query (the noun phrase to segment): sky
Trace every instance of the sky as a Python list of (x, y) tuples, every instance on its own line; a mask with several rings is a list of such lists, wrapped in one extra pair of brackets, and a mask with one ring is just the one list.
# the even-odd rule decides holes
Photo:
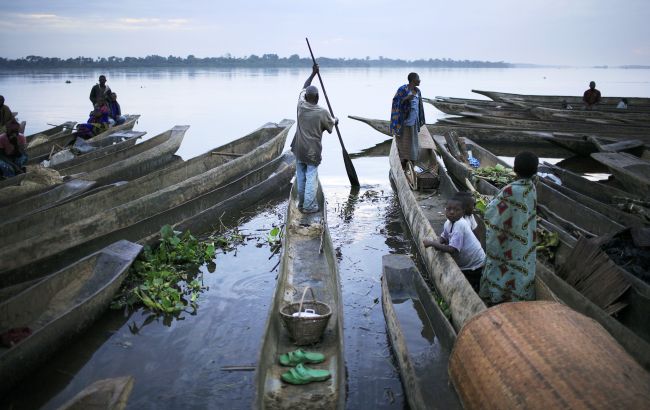
[(582, 66), (605, 65), (650, 65), (650, 0), (458, 0), (392, 0), (256, 0), (240, 1), (204, 0), (84, 0), (1, 0), (3, 13), (0, 23), (0, 57), (15, 58), (33, 55), (64, 58), (81, 56), (90, 57), (163, 55), (207, 57), (227, 55), (241, 57), (271, 53), (287, 57), (293, 54), (308, 57), (304, 38), (308, 37), (317, 56), (352, 58), (356, 57), (416, 59), (441, 58), (498, 61), (517, 63)]

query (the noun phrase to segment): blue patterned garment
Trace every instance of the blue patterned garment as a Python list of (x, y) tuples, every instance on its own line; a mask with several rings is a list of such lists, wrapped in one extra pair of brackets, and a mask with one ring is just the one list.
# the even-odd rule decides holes
[[(392, 101), (391, 113), (390, 130), (393, 135), (401, 135), (404, 122), (409, 117), (410, 108), (409, 104), (405, 103), (404, 99), (410, 92), (408, 89), (408, 84), (399, 87)], [(418, 105), (419, 109), (418, 116), (418, 120), (416, 123), (416, 131), (419, 131), (420, 127), (424, 125), (425, 123), (424, 109), (421, 96), (420, 90), (416, 87), (418, 95)]]
[(535, 294), (536, 241), (535, 237), (536, 225), (536, 209), (537, 199), (535, 185), (531, 179), (521, 179), (513, 182), (502, 189), (488, 205), (485, 213), (486, 237), (486, 263), (481, 279), (480, 296), (493, 304), (504, 302), (534, 300)]

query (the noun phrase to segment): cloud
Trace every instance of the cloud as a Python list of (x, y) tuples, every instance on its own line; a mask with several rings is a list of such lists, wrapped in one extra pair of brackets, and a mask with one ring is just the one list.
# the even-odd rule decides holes
[(33, 13), (29, 14), (15, 13), (8, 16), (9, 17), (0, 21), (0, 31), (4, 29), (10, 30), (41, 31), (39, 32), (50, 30), (67, 31), (86, 30), (91, 27), (96, 31), (152, 30), (159, 31), (182, 30), (190, 27), (191, 20), (184, 18), (167, 18), (147, 17), (135, 18), (131, 17), (117, 18), (110, 18), (90, 16), (82, 18), (74, 18), (55, 14)]

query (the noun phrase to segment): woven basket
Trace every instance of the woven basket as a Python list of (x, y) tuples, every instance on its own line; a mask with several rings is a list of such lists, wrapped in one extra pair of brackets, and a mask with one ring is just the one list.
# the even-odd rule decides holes
[(449, 373), (464, 408), (469, 409), (587, 409), (629, 409), (646, 408), (650, 402), (650, 374), (631, 358), (603, 327), (593, 320), (557, 303), (540, 301), (530, 302), (506, 303), (487, 310), (468, 321), (459, 334), (449, 360)]
[[(280, 310), (280, 315), (286, 328), (291, 338), (296, 345), (307, 345), (317, 343), (321, 338), (331, 316), (332, 311), (329, 305), (322, 302), (316, 301), (313, 290), (309, 287), (305, 287), (300, 302), (288, 304)], [(305, 309), (313, 309), (320, 317), (293, 317), (293, 313), (300, 312), (304, 312)], [(305, 296), (308, 290), (311, 291), (312, 301), (305, 301)]]

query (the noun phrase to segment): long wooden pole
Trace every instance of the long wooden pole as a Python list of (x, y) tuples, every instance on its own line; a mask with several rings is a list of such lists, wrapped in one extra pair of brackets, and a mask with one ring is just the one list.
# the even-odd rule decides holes
[[(351, 159), (344, 145), (338, 125), (337, 123), (335, 126), (338, 137), (342, 150), (343, 157), (346, 170), (348, 177), (350, 182), (353, 187), (359, 187), (360, 185), (356, 172)], [(330, 102), (328, 98), (320, 72), (318, 72), (318, 76), (320, 84), (322, 89), (331, 115), (334, 117), (334, 114)], [(305, 38), (314, 64), (317, 64), (309, 42), (308, 38)]]

